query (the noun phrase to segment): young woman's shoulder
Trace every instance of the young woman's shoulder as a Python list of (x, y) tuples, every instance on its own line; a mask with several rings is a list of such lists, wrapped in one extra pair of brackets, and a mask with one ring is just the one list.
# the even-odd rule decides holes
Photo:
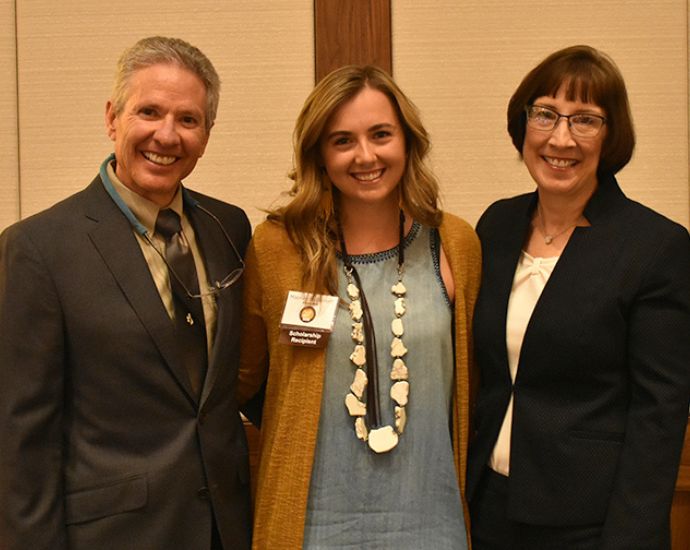
[(282, 223), (272, 220), (265, 220), (255, 227), (252, 239), (254, 243), (254, 247), (259, 250), (281, 249), (291, 244), (289, 237)]
[(444, 211), (440, 229), (439, 227), (441, 241), (443, 249), (449, 257), (451, 264), (460, 261), (470, 266), (480, 265), (481, 261), (481, 248), (478, 236), (470, 224), (463, 219), (453, 214)]
[(442, 241), (452, 240), (459, 243), (463, 243), (470, 247), (479, 245), (477, 236), (471, 225), (463, 219), (455, 215), (444, 211), (440, 228), (441, 237)]

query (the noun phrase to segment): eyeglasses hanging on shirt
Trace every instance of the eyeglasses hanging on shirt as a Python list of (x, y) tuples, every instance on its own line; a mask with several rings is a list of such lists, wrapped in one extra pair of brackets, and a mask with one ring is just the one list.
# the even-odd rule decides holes
[(214, 296), (218, 294), (223, 290), (230, 287), (240, 279), (243, 273), (245, 266), (244, 261), (221, 223), (216, 216), (196, 202), (193, 206), (212, 218), (223, 234), (226, 241), (232, 250), (238, 263), (238, 267), (234, 268), (225, 276), (222, 279), (211, 282), (204, 290), (200, 287), (199, 292), (194, 292), (190, 290), (181, 277), (170, 264), (163, 253), (159, 249), (152, 241), (146, 231), (142, 235), (164, 261), (169, 271), (190, 298), (202, 298), (206, 296)]
[(183, 282), (181, 278), (169, 264), (164, 255), (151, 240), (147, 230), (136, 217), (117, 192), (109, 178), (107, 171), (108, 164), (116, 158), (112, 153), (103, 162), (100, 167), (99, 174), (106, 190), (118, 207), (129, 221), (137, 233), (148, 242), (161, 257), (172, 275), (179, 283), (189, 297), (194, 298), (200, 298), (217, 295), (223, 290), (230, 287), (240, 279), (245, 268), (245, 263), (227, 232), (220, 221), (215, 215), (199, 204), (199, 202), (190, 195), (183, 186), (182, 190), (184, 203), (190, 207), (195, 208), (211, 218), (219, 228), (236, 257), (238, 265), (222, 278), (209, 283), (206, 289), (201, 289), (197, 292), (192, 292)]

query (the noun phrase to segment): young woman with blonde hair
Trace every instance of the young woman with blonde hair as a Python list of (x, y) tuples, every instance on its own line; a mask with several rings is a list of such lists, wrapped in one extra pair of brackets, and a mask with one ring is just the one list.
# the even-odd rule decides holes
[(431, 144), (415, 107), (386, 73), (374, 67), (347, 66), (332, 72), (313, 89), (298, 118), (294, 134), (295, 153), (289, 204), (269, 212), (268, 220), (256, 229), (247, 257), (242, 364), (238, 390), (241, 399), (248, 399), (266, 383), (262, 428), (262, 447), (256, 499), (254, 542), (255, 548), (353, 548), (376, 547), (456, 549), (467, 546), (464, 492), (469, 410), (471, 319), (479, 281), (480, 252), (476, 235), (467, 223), (438, 209), (438, 183), (424, 162)]

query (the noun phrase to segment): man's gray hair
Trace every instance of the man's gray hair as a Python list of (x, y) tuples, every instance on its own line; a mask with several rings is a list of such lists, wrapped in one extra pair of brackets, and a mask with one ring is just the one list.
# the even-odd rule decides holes
[(197, 48), (181, 39), (157, 36), (140, 39), (135, 45), (124, 51), (118, 62), (112, 99), (115, 115), (121, 114), (129, 95), (129, 81), (131, 77), (137, 70), (158, 64), (174, 64), (184, 68), (197, 75), (204, 84), (206, 91), (206, 103), (205, 124), (207, 132), (211, 129), (215, 120), (219, 101), (220, 87), (220, 79), (210, 60)]

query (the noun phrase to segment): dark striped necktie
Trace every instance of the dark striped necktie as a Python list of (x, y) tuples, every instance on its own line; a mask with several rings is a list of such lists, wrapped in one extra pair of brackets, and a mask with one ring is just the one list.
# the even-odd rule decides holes
[(162, 236), (166, 244), (164, 256), (168, 267), (173, 299), (175, 316), (174, 323), (179, 352), (188, 374), (193, 392), (198, 398), (204, 380), (207, 362), (207, 349), (205, 323), (201, 298), (189, 296), (199, 294), (198, 278), (191, 249), (182, 232), (179, 214), (170, 209), (164, 209), (159, 212), (155, 229), (158, 234)]

